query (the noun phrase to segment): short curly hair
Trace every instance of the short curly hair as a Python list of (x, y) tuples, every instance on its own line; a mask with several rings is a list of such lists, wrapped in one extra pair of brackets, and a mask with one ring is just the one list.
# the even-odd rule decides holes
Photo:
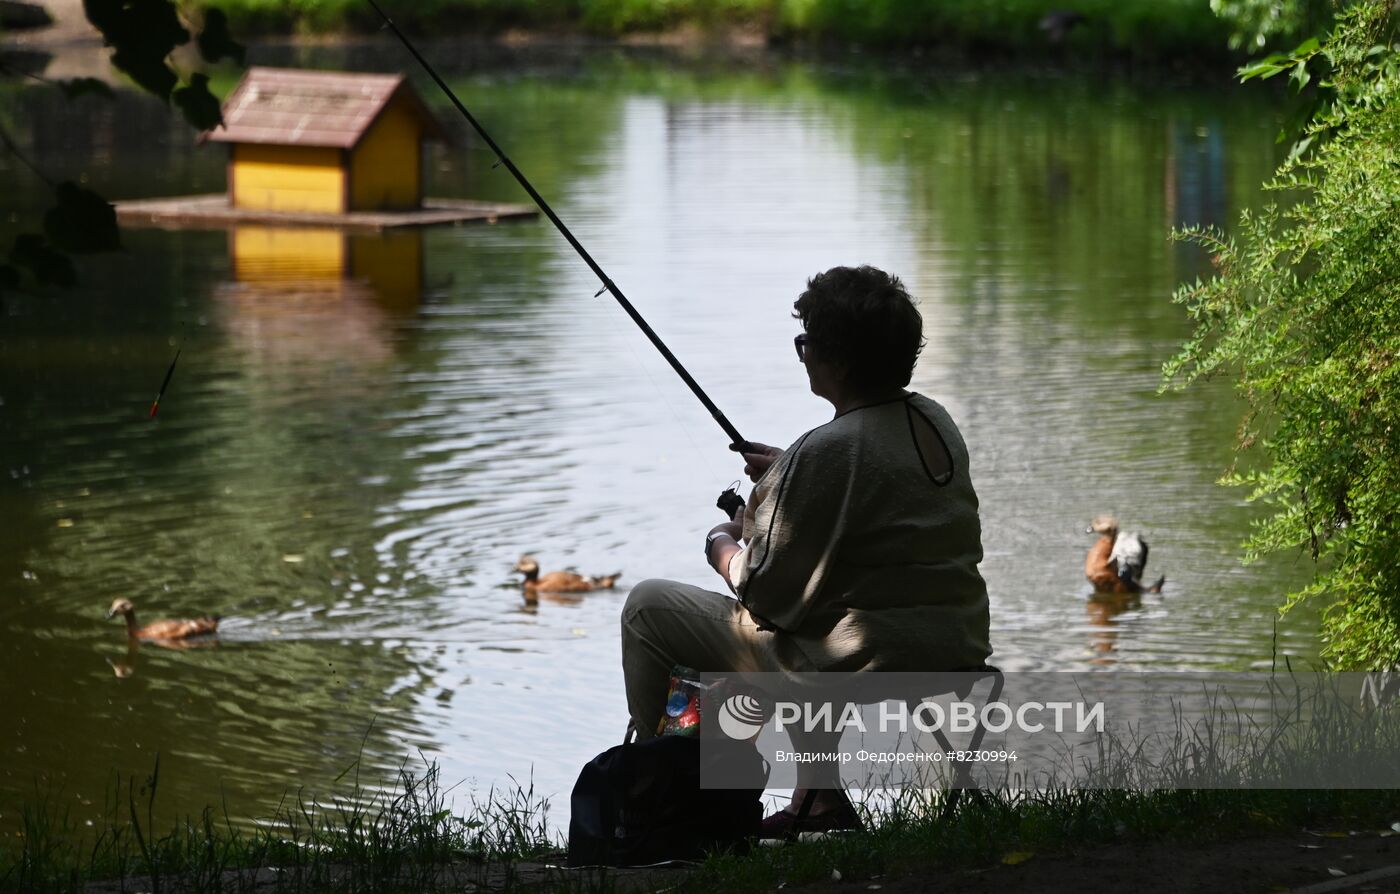
[(806, 289), (793, 305), (796, 313), (821, 359), (845, 365), (847, 381), (863, 389), (904, 387), (909, 383), (917, 357), (925, 343), (922, 332), (922, 317), (901, 279), (867, 264), (859, 267), (836, 267), (810, 277)]

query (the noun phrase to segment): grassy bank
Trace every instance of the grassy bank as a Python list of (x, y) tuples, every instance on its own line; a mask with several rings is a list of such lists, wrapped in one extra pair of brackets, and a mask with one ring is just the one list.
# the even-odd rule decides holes
[(396, 782), (384, 790), (368, 790), (353, 775), (344, 794), (322, 802), (299, 791), (286, 796), (274, 813), (250, 827), (234, 822), (224, 809), (206, 807), (167, 828), (157, 828), (152, 816), (160, 787), (159, 761), (150, 777), (119, 780), (109, 790), (102, 822), (75, 824), (57, 796), (41, 792), (21, 808), (21, 830), (0, 844), (0, 891), (30, 892), (141, 891), (347, 891), (435, 890), (489, 879), (510, 881), (515, 865), (550, 848), (544, 817), (547, 805), (526, 788), (503, 794), (493, 792), (461, 814), (450, 804), (436, 766), (401, 767)]
[[(1222, 785), (1257, 786), (1307, 766), (1391, 767), (1400, 744), (1400, 717), (1394, 706), (1366, 713), (1329, 701), (1306, 713), (1298, 702), (1298, 715), (1259, 729), (1248, 712), (1234, 715), (1252, 732), (1229, 736), (1217, 717), (1179, 726), (1175, 739), (1144, 738), (1104, 751), (1095, 780), (1134, 779), (1136, 788), (1074, 788), (1048, 782), (1044, 788), (967, 793), (949, 821), (940, 818), (946, 797), (942, 789), (906, 788), (876, 796), (865, 809), (867, 831), (781, 848), (756, 848), (747, 856), (715, 855), (690, 873), (667, 881), (685, 891), (765, 891), (840, 878), (846, 881), (923, 877), (1111, 846), (1206, 843), (1339, 824), (1361, 837), (1391, 836), (1400, 826), (1400, 790), (1207, 788)], [(342, 890), (626, 890), (637, 877), (539, 866), (561, 843), (546, 821), (547, 805), (526, 788), (488, 796), (460, 814), (441, 784), (436, 764), (401, 767), (395, 784), (382, 791), (365, 789), (349, 768), (346, 794), (326, 801), (291, 795), (271, 817), (248, 828), (209, 807), (166, 830), (152, 822), (160, 782), (159, 763), (150, 777), (115, 784), (102, 823), (79, 826), (55, 806), (61, 799), (38, 797), (23, 809), (20, 835), (0, 841), (0, 891), (46, 892), (275, 890), (300, 892)], [(1146, 758), (1148, 744), (1166, 741), (1159, 760)]]
[[(121, 792), (108, 826), (77, 831), (42, 803), (26, 807), (23, 836), (0, 850), (0, 891), (47, 892), (138, 891), (373, 891), (480, 890), (611, 891), (631, 888), (628, 875), (540, 868), (555, 842), (543, 819), (543, 806), (527, 790), (488, 799), (462, 816), (447, 808), (435, 769), (419, 775), (406, 774), (392, 793), (362, 802), (351, 799), (318, 805), (295, 799), (248, 833), (210, 809), (161, 832), (145, 821), (145, 807), (154, 791), (149, 779)], [(908, 791), (869, 817), (871, 830), (779, 848), (757, 848), (746, 856), (716, 855), (682, 878), (672, 874), (665, 881), (683, 891), (757, 892), (832, 880), (835, 869), (846, 882), (971, 870), (1120, 844), (1200, 844), (1337, 824), (1361, 830), (1387, 829), (1400, 813), (1400, 791), (1220, 791), (1180, 790), (1151, 792), (1074, 791), (969, 795), (949, 823), (936, 821), (943, 795)]]
[[(1387, 831), (1400, 810), (1400, 793), (1350, 790), (1310, 791), (1175, 790), (1146, 793), (1117, 791), (1067, 791), (1018, 795), (978, 795), (967, 798), (950, 823), (935, 822), (942, 798), (905, 797), (893, 810), (880, 816), (872, 831), (777, 848), (759, 848), (746, 857), (712, 857), (681, 886), (687, 892), (759, 892), (831, 881), (837, 871), (844, 884), (879, 880), (886, 884), (903, 877), (932, 877), (1020, 863), (1030, 859), (1097, 851), (1116, 845), (1194, 845), (1275, 835), (1297, 830), (1343, 825), (1352, 830)], [(1096, 890), (1091, 882), (1084, 880), (1082, 890)]]
[[(464, 33), (490, 36), (508, 29), (578, 33), (608, 38), (689, 28), (722, 33), (738, 29), (774, 42), (828, 43), (884, 48), (954, 49), (1019, 54), (1089, 54), (1145, 58), (1220, 57), (1225, 55), (1229, 29), (1212, 14), (1205, 0), (1019, 0), (599, 0), (416, 0), (385, 4), (400, 23), (419, 33)], [(365, 32), (379, 25), (365, 0), (185, 0), (192, 9), (211, 4), (227, 11), (237, 34), (284, 33)], [(1084, 18), (1055, 41), (1041, 25), (1047, 13), (1072, 9)]]

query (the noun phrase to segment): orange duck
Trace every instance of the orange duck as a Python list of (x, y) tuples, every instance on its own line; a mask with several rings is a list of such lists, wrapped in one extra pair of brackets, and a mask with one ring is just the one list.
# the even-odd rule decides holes
[(1164, 575), (1150, 586), (1143, 583), (1143, 575), (1149, 551), (1148, 544), (1135, 532), (1119, 532), (1118, 521), (1111, 515), (1100, 515), (1095, 518), (1085, 533), (1097, 533), (1099, 537), (1086, 556), (1085, 565), (1086, 578), (1093, 584), (1097, 593), (1123, 593), (1160, 592), (1165, 579)]
[(513, 570), (524, 574), (522, 585), (527, 601), (532, 601), (540, 593), (579, 593), (613, 588), (621, 572), (600, 576), (585, 576), (569, 571), (558, 571), (541, 574), (539, 564), (533, 556), (523, 555), (519, 560)]
[(160, 620), (144, 626), (138, 626), (133, 603), (127, 598), (118, 598), (111, 604), (107, 616), (109, 620), (119, 614), (124, 616), (129, 639), (153, 641), (181, 640), (215, 633), (220, 619), (218, 616), (179, 620)]

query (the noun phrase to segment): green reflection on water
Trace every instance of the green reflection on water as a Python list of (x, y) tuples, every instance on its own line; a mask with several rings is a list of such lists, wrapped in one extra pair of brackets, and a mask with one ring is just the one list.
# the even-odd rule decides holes
[[(98, 802), (110, 772), (144, 774), (160, 750), (168, 812), (228, 799), (236, 816), (260, 813), (288, 786), (328, 787), (364, 745), (368, 767), (391, 767), (415, 747), (449, 752), (489, 782), (525, 770), (550, 733), (551, 704), (472, 683), (479, 672), (509, 683), (523, 665), (541, 688), (562, 663), (587, 664), (600, 679), (570, 694), (582, 715), (561, 779), (615, 732), (614, 603), (522, 616), (502, 585), (502, 555), (539, 543), (563, 553), (615, 504), (631, 521), (605, 545), (647, 558), (632, 580), (668, 568), (674, 507), (646, 505), (645, 494), (677, 476), (666, 469), (605, 492), (606, 462), (668, 432), (673, 418), (657, 412), (624, 439), (605, 433), (638, 377), (609, 338), (623, 326), (580, 285), (579, 263), (542, 221), (414, 236), (423, 292), (411, 296), (354, 266), (297, 268), (297, 238), (270, 278), (239, 270), (229, 234), (128, 232), (129, 254), (85, 262), (82, 288), (13, 305), (0, 335), (0, 646), (10, 655), (0, 692), (12, 722), (0, 733), (5, 803), (49, 777), (75, 802)], [(1187, 330), (1167, 295), (1202, 263), (1165, 240), (1175, 222), (1231, 222), (1276, 161), (1274, 110), (1265, 96), (1222, 89), (800, 64), (769, 58), (690, 62), (603, 53), (460, 71), (452, 80), (514, 158), (595, 250), (621, 257), (653, 282), (675, 277), (669, 256), (632, 260), (627, 248), (669, 193), (609, 190), (639, 169), (686, 198), (707, 190), (686, 180), (704, 172), (744, 241), (716, 266), (748, 285), (803, 239), (824, 248), (858, 237), (902, 246), (931, 331), (915, 385), (953, 398), (976, 459), (1000, 654), (1036, 667), (1111, 665), (1246, 667), (1269, 655), (1273, 606), (1301, 569), (1271, 566), (1240, 574), (1232, 553), (1252, 513), (1211, 483), (1227, 462), (1237, 406), (1227, 389), (1156, 397), (1157, 369)], [(209, 192), (222, 188), (222, 159), (191, 149), (188, 131), (143, 96), (70, 109), (45, 90), (5, 90), (0, 113), (60, 176), (87, 175), (114, 197)], [(1082, 597), (1083, 523), (1108, 507), (1155, 531), (1153, 563), (1177, 582), (1176, 599), (1109, 612)], [(740, 319), (765, 327), (739, 290), (721, 291), (711, 311), (658, 306), (690, 358), (723, 343), (741, 381), (767, 380), (766, 355), (748, 353)], [(101, 615), (113, 595), (131, 596), (146, 619), (216, 611), (229, 619), (216, 648), (127, 652), (120, 630)], [(429, 151), (429, 194), (521, 201), (520, 193), (456, 124), (460, 145)], [(801, 208), (723, 194), (725, 183), (757, 175), (706, 155), (726, 151), (779, 179), (769, 142), (793, 148)], [(659, 225), (689, 265), (706, 266), (734, 245), (680, 199)], [(813, 424), (765, 391), (727, 388), (726, 405), (775, 425)], [(316, 49), (266, 61), (385, 67), (382, 54)], [(176, 346), (185, 352), (158, 422), (143, 416)], [(1298, 618), (1284, 648), (1311, 655), (1310, 620)], [(37, 213), (44, 190), (20, 178), (17, 208)], [(604, 633), (579, 645), (555, 641), (585, 624)], [(828, 201), (826, 177), (853, 190)]]

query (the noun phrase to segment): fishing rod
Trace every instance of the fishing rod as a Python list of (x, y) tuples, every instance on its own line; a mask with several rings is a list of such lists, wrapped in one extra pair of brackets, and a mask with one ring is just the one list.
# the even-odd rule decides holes
[(739, 452), (753, 452), (754, 448), (746, 441), (644, 319), (523, 174), (497, 144), (451, 89), (375, 0), (366, 0), (369, 4), (491, 149), (500, 163), (505, 166), (541, 210), (599, 279), (602, 285), (594, 297), (610, 293), (702, 403), (731, 440), (731, 448)]

